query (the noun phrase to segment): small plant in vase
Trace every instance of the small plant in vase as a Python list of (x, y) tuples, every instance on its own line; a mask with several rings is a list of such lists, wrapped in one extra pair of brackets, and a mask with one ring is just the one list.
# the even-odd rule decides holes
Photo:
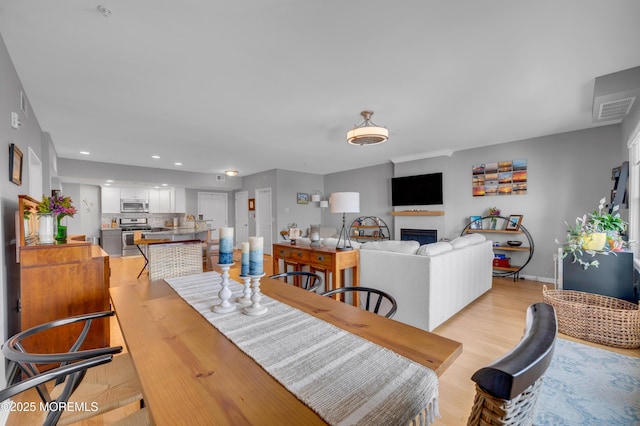
[[(604, 210), (606, 201), (604, 198), (600, 200), (598, 209), (593, 211), (591, 214), (576, 218), (575, 224), (571, 226), (566, 223), (567, 229), (567, 236), (563, 246), (563, 259), (570, 255), (573, 257), (572, 263), (578, 263), (585, 269), (599, 266), (598, 260), (594, 259), (596, 254), (608, 254), (622, 249), (624, 245), (620, 233), (625, 231), (627, 224), (620, 216), (616, 205), (610, 214)], [(585, 261), (583, 258), (585, 254), (590, 255), (593, 260), (589, 260)]]
[(72, 199), (68, 196), (63, 196), (51, 196), (50, 197), (44, 196), (42, 200), (37, 207), (37, 213), (45, 215), (51, 215), (55, 216), (57, 223), (57, 229), (55, 237), (56, 241), (61, 243), (66, 242), (67, 236), (67, 228), (61, 222), (65, 216), (73, 217), (77, 211), (75, 207), (72, 204)]
[(490, 207), (488, 210), (488, 215), (491, 216), (490, 220), (491, 224), (490, 228), (494, 230), (496, 229), (497, 223), (497, 218), (501, 215), (501, 211), (499, 208), (495, 207)]

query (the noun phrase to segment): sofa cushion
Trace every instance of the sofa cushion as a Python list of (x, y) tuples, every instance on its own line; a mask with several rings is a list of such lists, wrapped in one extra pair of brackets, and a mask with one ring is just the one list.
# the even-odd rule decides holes
[(451, 241), (451, 244), (454, 249), (457, 249), (469, 246), (471, 242), (467, 239), (463, 237), (458, 237)]
[(476, 233), (472, 233), (464, 236), (462, 237), (465, 239), (469, 242), (469, 245), (478, 244), (483, 242), (486, 241), (486, 237), (484, 235)]
[(418, 250), (416, 254), (426, 256), (433, 256), (447, 252), (453, 250), (451, 243), (444, 241), (434, 243), (422, 245)]
[(420, 244), (416, 241), (406, 241), (390, 240), (388, 241), (374, 241), (365, 243), (361, 245), (361, 250), (373, 250), (394, 252), (406, 254), (415, 254), (420, 246)]

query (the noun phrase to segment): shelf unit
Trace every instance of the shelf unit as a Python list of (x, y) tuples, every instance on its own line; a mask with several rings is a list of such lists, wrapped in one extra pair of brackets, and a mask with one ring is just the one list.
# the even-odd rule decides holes
[[(520, 253), (525, 253), (529, 256), (522, 264), (512, 265), (508, 267), (493, 266), (494, 275), (506, 277), (512, 275), (514, 280), (519, 279), (519, 272), (528, 264), (532, 257), (534, 252), (534, 242), (528, 230), (521, 224), (517, 230), (493, 229), (472, 229), (470, 228), (475, 221), (468, 223), (462, 231), (461, 235), (472, 233), (492, 234), (498, 236), (523, 236), (527, 239), (523, 243), (524, 245), (516, 247), (507, 245), (505, 242), (516, 238), (506, 238), (504, 242), (499, 242), (500, 245), (494, 245), (493, 252)], [(501, 220), (503, 228), (508, 222), (508, 218), (501, 216), (483, 216), (481, 220), (496, 218)]]
[(367, 216), (362, 216), (355, 219), (351, 224), (349, 232), (350, 238), (358, 242), (365, 241), (371, 241), (390, 240), (390, 232), (386, 223), (381, 219), (377, 217)]

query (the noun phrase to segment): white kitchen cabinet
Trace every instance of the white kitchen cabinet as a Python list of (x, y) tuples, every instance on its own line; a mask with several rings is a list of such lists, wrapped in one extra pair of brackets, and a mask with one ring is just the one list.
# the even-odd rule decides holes
[(175, 212), (175, 199), (174, 190), (166, 188), (167, 189), (153, 189), (149, 190), (149, 207), (150, 213), (171, 213)]
[(149, 199), (149, 190), (144, 188), (124, 187), (120, 189), (120, 195), (122, 199), (126, 199), (147, 200)]
[(101, 187), (101, 211), (103, 214), (120, 213), (120, 205), (121, 193), (120, 188), (114, 187), (108, 187), (104, 186), (106, 187)]
[(179, 213), (186, 213), (186, 191), (184, 187), (175, 187), (174, 190), (174, 212)]

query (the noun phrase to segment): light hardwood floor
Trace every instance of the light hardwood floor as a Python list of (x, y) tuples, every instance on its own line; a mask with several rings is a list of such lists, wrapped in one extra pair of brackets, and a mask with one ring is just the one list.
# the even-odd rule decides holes
[[(435, 333), (463, 343), (463, 353), (440, 378), (439, 397), (440, 416), (435, 425), (465, 425), (470, 412), (475, 391), (474, 383), (469, 379), (475, 371), (507, 352), (521, 339), (525, 322), (525, 311), (530, 304), (542, 301), (542, 283), (524, 280), (514, 282), (509, 278), (494, 278), (492, 290), (482, 296), (435, 330)], [(147, 280), (147, 274), (142, 274), (140, 278), (136, 278), (143, 264), (143, 258), (139, 257), (111, 258), (111, 286), (132, 285)], [(136, 407), (125, 408), (89, 421), (82, 422), (80, 426), (93, 426), (108, 425)], [(640, 358), (640, 349), (629, 350), (608, 348), (604, 346), (592, 344), (590, 345)], [(112, 345), (120, 344), (124, 345), (116, 321), (112, 325)], [(271, 257), (265, 256), (265, 271), (268, 275), (271, 271)], [(580, 341), (566, 336), (560, 336), (572, 340)]]

